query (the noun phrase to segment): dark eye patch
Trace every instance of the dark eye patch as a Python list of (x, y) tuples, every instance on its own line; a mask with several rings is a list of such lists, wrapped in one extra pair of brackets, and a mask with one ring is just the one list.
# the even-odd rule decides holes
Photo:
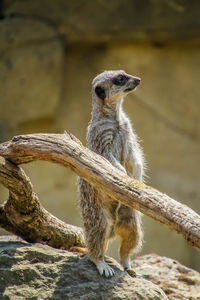
[(118, 86), (122, 86), (127, 83), (128, 79), (127, 76), (123, 75), (119, 75), (113, 78), (113, 84), (117, 85)]
[(98, 86), (95, 88), (95, 94), (96, 92), (97, 96), (103, 100), (105, 99), (106, 95), (105, 91), (102, 87)]

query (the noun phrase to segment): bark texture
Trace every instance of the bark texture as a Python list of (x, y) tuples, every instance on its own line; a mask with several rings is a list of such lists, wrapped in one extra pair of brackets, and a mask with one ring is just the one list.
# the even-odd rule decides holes
[(20, 167), (7, 160), (0, 156), (0, 181), (5, 187), (9, 189), (9, 199), (0, 206), (0, 226), (5, 229), (17, 235), (30, 242), (38, 242), (52, 246), (57, 248), (68, 249), (73, 246), (84, 246), (82, 229), (65, 223), (52, 215), (42, 207), (37, 196), (33, 191), (32, 185), (29, 179)]
[[(19, 164), (31, 162), (35, 160), (42, 160), (60, 164), (70, 169), (97, 188), (101, 189), (110, 196), (116, 199), (125, 205), (138, 210), (147, 215), (160, 222), (178, 233), (182, 234), (187, 241), (196, 248), (200, 250), (200, 218), (198, 214), (185, 205), (179, 203), (173, 199), (157, 190), (135, 180), (129, 177), (114, 167), (104, 158), (84, 147), (79, 140), (72, 135), (66, 133), (64, 134), (38, 134), (18, 136), (14, 137), (11, 141), (0, 145), (0, 155), (6, 159), (4, 166), (10, 164), (8, 168), (13, 169), (15, 175), (20, 168), (8, 162), (8, 160), (17, 165)], [(0, 180), (10, 191), (10, 195), (9, 199), (1, 208), (1, 216), (0, 225), (5, 228), (7, 226), (8, 230), (12, 231), (13, 225), (12, 209), (7, 209), (8, 206), (20, 209), (28, 219), (32, 217), (32, 210), (35, 214), (37, 220), (37, 207), (40, 205), (38, 199), (35, 200), (35, 194), (30, 192), (30, 182), (25, 184), (21, 180), (21, 175), (13, 176), (3, 167), (0, 176)], [(46, 225), (51, 224), (54, 229), (54, 216), (49, 219), (46, 215)], [(30, 209), (29, 203), (34, 203), (35, 209)], [(21, 168), (19, 174), (25, 175)], [(14, 218), (18, 223), (18, 216)], [(79, 235), (78, 244), (81, 244)], [(63, 221), (58, 227), (62, 227)], [(44, 209), (42, 209), (45, 213), (49, 215)], [(22, 236), (20, 231), (18, 235)], [(18, 186), (14, 183), (18, 182)], [(39, 228), (42, 225), (38, 224)]]

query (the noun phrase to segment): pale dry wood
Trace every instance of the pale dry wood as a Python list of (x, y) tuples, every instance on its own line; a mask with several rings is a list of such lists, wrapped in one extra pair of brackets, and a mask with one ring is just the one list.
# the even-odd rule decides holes
[(82, 229), (65, 223), (56, 218), (43, 208), (37, 196), (33, 191), (33, 188), (29, 178), (21, 168), (4, 158), (0, 156), (0, 181), (5, 187), (9, 189), (9, 199), (0, 206), (0, 226), (5, 229), (21, 237), (29, 242), (38, 242), (58, 248), (69, 249), (73, 246), (84, 246)]
[(147, 215), (160, 222), (178, 233), (182, 234), (187, 241), (196, 248), (200, 250), (200, 218), (198, 214), (185, 205), (181, 204), (168, 196), (151, 187), (132, 179), (111, 165), (107, 160), (86, 148), (73, 136), (66, 133), (64, 134), (38, 134), (18, 136), (14, 137), (11, 142), (4, 143), (0, 147), (0, 155), (8, 159), (17, 164), (27, 163), (36, 160), (43, 160), (60, 164), (70, 169), (78, 175), (113, 198), (116, 199), (125, 205), (138, 210)]

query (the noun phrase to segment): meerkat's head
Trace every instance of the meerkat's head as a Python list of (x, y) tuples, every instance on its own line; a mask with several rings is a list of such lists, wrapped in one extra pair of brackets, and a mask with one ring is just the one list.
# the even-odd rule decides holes
[(93, 95), (94, 95), (99, 99), (105, 103), (109, 104), (110, 103), (114, 103), (123, 98), (129, 93), (133, 91), (134, 91), (141, 81), (140, 78), (132, 76), (127, 74), (123, 70), (119, 70), (117, 71), (106, 71), (100, 74), (96, 77), (94, 79), (92, 83), (92, 89)]

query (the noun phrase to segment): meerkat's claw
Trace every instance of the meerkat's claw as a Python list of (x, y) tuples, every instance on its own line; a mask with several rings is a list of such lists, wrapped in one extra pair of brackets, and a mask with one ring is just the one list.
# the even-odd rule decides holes
[(104, 261), (101, 261), (96, 265), (98, 270), (100, 274), (100, 275), (104, 275), (106, 277), (112, 277), (115, 273), (113, 269)]

